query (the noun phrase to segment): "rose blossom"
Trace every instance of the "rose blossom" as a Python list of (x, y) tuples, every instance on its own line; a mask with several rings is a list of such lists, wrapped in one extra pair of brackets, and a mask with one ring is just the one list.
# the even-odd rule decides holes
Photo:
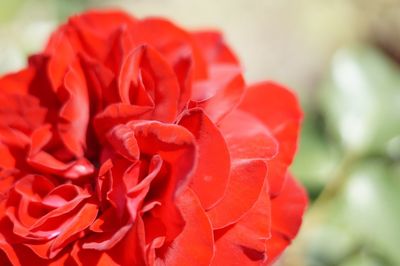
[(307, 200), (304, 191), (287, 171), (296, 150), (301, 112), (295, 96), (282, 86), (267, 81), (249, 86), (245, 84), (239, 62), (218, 32), (187, 32), (166, 20), (155, 18), (139, 20), (119, 11), (91, 11), (71, 18), (53, 33), (44, 51), (29, 58), (28, 67), (18, 72), (5, 75), (0, 80), (0, 173), (1, 177), (0, 226), (0, 265), (268, 265), (273, 263), (297, 233)]

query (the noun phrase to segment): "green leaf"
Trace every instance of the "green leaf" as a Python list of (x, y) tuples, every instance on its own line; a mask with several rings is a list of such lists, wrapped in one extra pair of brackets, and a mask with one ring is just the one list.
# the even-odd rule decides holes
[(381, 160), (375, 160), (363, 161), (356, 167), (350, 177), (342, 196), (344, 200), (342, 218), (344, 223), (356, 234), (362, 239), (365, 246), (370, 250), (374, 252), (375, 256), (387, 260), (389, 265), (400, 265), (400, 254), (398, 251), (400, 236), (400, 228), (399, 224), (400, 218), (400, 207), (399, 180), (394, 168), (388, 165)]
[(329, 129), (336, 135), (347, 150), (359, 153), (379, 153), (384, 152), (388, 141), (400, 134), (400, 72), (397, 66), (380, 52), (370, 47), (358, 46), (350, 48), (339, 50), (334, 57), (329, 75), (321, 90), (321, 107), (325, 115)]

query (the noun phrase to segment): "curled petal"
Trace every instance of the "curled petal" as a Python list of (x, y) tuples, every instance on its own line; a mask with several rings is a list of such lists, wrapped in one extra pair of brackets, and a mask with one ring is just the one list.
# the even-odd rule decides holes
[(260, 160), (236, 160), (232, 166), (230, 178), (225, 196), (222, 199), (217, 205), (207, 211), (207, 214), (210, 219), (214, 229), (219, 229), (235, 223), (251, 209), (259, 197), (264, 183), (267, 171), (265, 163)]
[(117, 152), (124, 157), (129, 160), (135, 162), (139, 159), (140, 152), (134, 133), (131, 128), (125, 125), (118, 125), (113, 128), (108, 134), (108, 142), (113, 146), (113, 150)]
[(170, 124), (165, 124), (154, 121), (140, 121), (136, 122), (132, 122), (128, 124), (134, 132), (140, 151), (144, 154), (159, 154), (164, 161), (170, 164), (170, 177), (169, 184), (166, 190), (168, 194), (173, 195), (185, 187), (189, 182), (197, 163), (197, 147), (193, 136), (188, 130), (181, 126)]
[(128, 224), (120, 228), (115, 232), (111, 232), (107, 234), (104, 234), (97, 236), (87, 238), (82, 246), (83, 249), (92, 249), (100, 251), (103, 251), (108, 250), (112, 248), (120, 241), (124, 238), (130, 229), (131, 229), (132, 225)]
[(182, 126), (186, 128), (195, 136), (199, 151), (199, 161), (190, 185), (191, 189), (195, 192), (199, 199), (205, 209), (208, 209), (217, 203), (224, 195), (229, 181), (230, 165), (230, 160), (229, 153), (227, 146), (223, 137), (216, 126), (211, 121), (200, 109), (193, 109), (184, 116), (182, 118), (179, 123)]
[(123, 103), (129, 103), (131, 91), (137, 89), (141, 85), (139, 82), (139, 72), (147, 73), (152, 82), (144, 85), (148, 95), (150, 95), (154, 104), (154, 108), (152, 118), (164, 122), (173, 122), (177, 114), (178, 102), (180, 92), (178, 81), (173, 70), (158, 52), (154, 49), (147, 46), (140, 46), (126, 57), (123, 63), (118, 81), (120, 96)]
[(73, 67), (69, 68), (68, 72), (66, 73), (64, 81), (65, 90), (69, 96), (67, 100), (60, 110), (59, 116), (60, 121), (58, 125), (58, 130), (61, 138), (64, 144), (76, 157), (80, 157), (84, 155), (84, 151), (86, 147), (86, 134), (89, 121), (89, 105), (88, 92), (85, 79), (79, 65), (77, 64)]
[(79, 238), (79, 234), (91, 225), (96, 217), (98, 212), (98, 208), (96, 204), (88, 203), (83, 206), (81, 210), (72, 217), (63, 227), (59, 228), (61, 231), (59, 235), (55, 239), (50, 249), (50, 258), (54, 257), (57, 253), (61, 251), (64, 247), (73, 241), (77, 240)]
[(138, 220), (132, 225), (121, 228), (124, 233), (124, 237), (117, 243), (107, 250), (99, 250), (83, 248), (84, 240), (76, 243), (75, 244), (71, 253), (75, 263), (80, 266), (89, 265), (113, 266), (122, 265), (149, 265), (146, 263), (145, 248), (145, 239), (143, 222), (140, 216), (138, 216)]
[(157, 176), (160, 172), (163, 162), (161, 158), (157, 155), (153, 157), (150, 163), (150, 167), (148, 175), (136, 185), (128, 189), (127, 195), (128, 199), (127, 203), (132, 219), (135, 220), (138, 212), (139, 207), (143, 204), (143, 201), (147, 195), (150, 190), (151, 183)]
[(146, 106), (139, 106), (121, 103), (116, 103), (108, 106), (100, 113), (94, 118), (94, 125), (98, 138), (102, 141), (104, 141), (104, 136), (110, 129), (119, 124), (127, 123), (132, 120), (142, 119), (144, 117), (149, 117), (150, 113), (151, 113), (153, 108)]
[(149, 199), (159, 200), (163, 206), (153, 208), (151, 213), (155, 218), (163, 221), (167, 230), (166, 235), (166, 239), (170, 242), (182, 229), (184, 224), (175, 203), (175, 198), (181, 194), (189, 183), (194, 172), (197, 162), (197, 148), (194, 137), (188, 130), (181, 126), (170, 124), (165, 124), (154, 121), (139, 121), (130, 123), (129, 124), (134, 131), (139, 146), (142, 153), (152, 155), (157, 154), (164, 160), (164, 174), (159, 176), (152, 181), (152, 187)]

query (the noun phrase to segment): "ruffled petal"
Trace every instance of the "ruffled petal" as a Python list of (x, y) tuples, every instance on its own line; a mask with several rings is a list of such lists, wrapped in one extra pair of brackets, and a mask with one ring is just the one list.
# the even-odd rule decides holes
[(63, 162), (54, 157), (53, 155), (42, 149), (48, 144), (52, 137), (51, 129), (50, 129), (49, 125), (44, 125), (34, 131), (31, 137), (31, 143), (29, 153), (27, 157), (27, 162), (33, 167), (39, 170), (44, 172), (58, 175), (64, 177), (68, 179), (78, 179), (84, 177), (86, 177), (94, 172), (94, 167), (87, 159), (83, 157), (73, 161), (66, 163)]
[(140, 149), (143, 154), (159, 154), (166, 164), (165, 166), (168, 172), (167, 176), (159, 175), (159, 177), (153, 181), (151, 193), (156, 200), (158, 197), (163, 205), (153, 209), (151, 213), (156, 218), (162, 220), (166, 228), (166, 238), (169, 240), (173, 239), (183, 228), (183, 222), (180, 214), (175, 204), (175, 197), (182, 193), (190, 181), (197, 162), (197, 147), (193, 135), (183, 127), (170, 124), (164, 124), (152, 121), (145, 121), (141, 122), (133, 122), (131, 125), (134, 130)]
[(104, 141), (104, 136), (110, 129), (119, 124), (123, 124), (133, 120), (138, 120), (144, 117), (149, 117), (153, 109), (152, 107), (144, 106), (139, 106), (121, 103), (117, 103), (109, 105), (102, 112), (95, 116), (94, 121), (94, 126), (98, 137), (100, 141)]
[(137, 143), (134, 133), (129, 126), (123, 125), (118, 125), (113, 128), (107, 135), (107, 139), (109, 143), (110, 143), (112, 147), (114, 152), (116, 152), (122, 156), (126, 159), (134, 162), (138, 161), (140, 156), (140, 150)]
[(78, 235), (92, 224), (97, 215), (98, 211), (98, 206), (92, 203), (88, 203), (83, 206), (81, 210), (74, 215), (73, 218), (68, 221), (68, 223), (59, 229), (63, 229), (52, 244), (50, 251), (50, 258), (52, 257), (60, 251), (66, 246), (73, 241), (77, 240), (80, 235)]
[(20, 131), (26, 134), (26, 135), (30, 135), (33, 131), (35, 129), (44, 123), (46, 115), (46, 110), (39, 106), (39, 102), (37, 98), (27, 95), (10, 94), (0, 93), (0, 127), (5, 128), (12, 128)]
[(149, 265), (146, 263), (145, 246), (146, 247), (143, 221), (139, 215), (137, 220), (133, 225), (128, 225), (122, 229), (124, 231), (124, 238), (109, 250), (100, 250), (91, 249), (91, 246), (84, 248), (82, 245), (84, 241), (77, 242), (74, 246), (71, 254), (76, 264), (80, 266), (89, 265), (107, 266), (122, 265)]

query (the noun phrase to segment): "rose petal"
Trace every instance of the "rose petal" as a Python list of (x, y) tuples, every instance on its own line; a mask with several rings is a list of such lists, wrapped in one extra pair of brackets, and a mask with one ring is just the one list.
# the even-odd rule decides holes
[(124, 25), (128, 26), (132, 26), (136, 24), (136, 19), (132, 15), (122, 11), (118, 10), (109, 10), (105, 11), (97, 10), (92, 10), (76, 16), (70, 18), (70, 22), (76, 27), (84, 32), (88, 29), (101, 33), (106, 36), (119, 28)]
[(205, 59), (208, 63), (215, 64), (221, 63), (225, 64), (227, 63), (232, 64), (239, 65), (239, 62), (234, 54), (231, 49), (227, 46), (221, 33), (216, 31), (198, 31), (191, 34), (199, 47), (202, 54)]
[(274, 158), (277, 154), (279, 149), (279, 145), (268, 129), (259, 120), (248, 114), (240, 111), (235, 110), (221, 121), (219, 127), (228, 145), (230, 154), (232, 159), (258, 159), (268, 161)]
[(197, 161), (197, 147), (193, 135), (186, 129), (184, 127), (172, 124), (166, 124), (154, 121), (136, 121), (127, 124), (131, 127), (135, 134), (136, 139), (142, 153), (152, 155), (159, 154), (164, 161), (170, 164), (170, 178), (168, 187), (166, 187), (167, 194), (174, 195), (182, 190), (189, 182)]
[(39, 127), (40, 125), (44, 123), (47, 110), (39, 106), (39, 101), (37, 98), (30, 95), (23, 95), (15, 93), (7, 93), (0, 90), (0, 127), (6, 129), (12, 128), (19, 131), (27, 135), (31, 134), (35, 128)]
[(156, 48), (167, 60), (171, 65), (175, 65), (183, 56), (190, 56), (193, 61), (193, 77), (196, 79), (202, 79), (207, 77), (207, 69), (203, 57), (194, 40), (190, 34), (181, 29), (169, 21), (158, 18), (147, 18), (139, 21), (132, 30), (131, 34), (134, 36), (134, 42), (139, 45), (147, 43)]
[(57, 92), (59, 88), (62, 84), (64, 79), (65, 74), (69, 66), (74, 60), (76, 55), (75, 50), (78, 50), (79, 46), (76, 34), (64, 26), (52, 34), (47, 45), (45, 52), (50, 55), (58, 55), (56, 56), (51, 56), (48, 62), (47, 69), (48, 78), (51, 85), (52, 91)]
[(128, 189), (127, 196), (128, 197), (127, 204), (132, 220), (136, 220), (137, 215), (139, 207), (143, 202), (149, 191), (151, 182), (156, 178), (160, 171), (163, 163), (162, 159), (157, 155), (152, 158), (150, 164), (151, 164), (148, 175), (140, 181), (140, 183), (131, 188)]
[(16, 93), (24, 95), (26, 95), (29, 89), (29, 86), (33, 79), (36, 72), (34, 68), (32, 68), (28, 67), (24, 69), (14, 73), (7, 74), (1, 77), (0, 78), (0, 92), (3, 93)]
[[(51, 63), (51, 59), (48, 55), (44, 54), (39, 54), (29, 57), (28, 63), (30, 68), (34, 68), (36, 72), (34, 77), (29, 85), (29, 94), (36, 97), (40, 101), (40, 105), (47, 110), (46, 122), (51, 123), (56, 123), (58, 119), (58, 113), (60, 106), (60, 101), (57, 92), (60, 86), (63, 81), (64, 76), (60, 73), (57, 81), (57, 85), (53, 86), (52, 82)], [(65, 67), (61, 64), (55, 63), (55, 68), (59, 68)], [(65, 73), (67, 65), (64, 69), (58, 71)]]
[[(15, 251), (16, 257), (9, 257), (9, 261), (12, 263), (11, 265), (46, 265), (53, 266), (62, 265), (66, 265), (69, 258), (69, 256), (68, 252), (65, 252), (61, 253), (57, 256), (52, 259), (46, 259), (39, 257), (36, 253), (35, 254), (31, 248), (20, 244), (15, 244), (17, 245), (13, 246), (13, 250)], [(4, 264), (6, 265), (10, 265), (11, 264)]]
[(56, 174), (63, 177), (70, 179), (76, 179), (87, 176), (93, 173), (94, 169), (93, 165), (85, 158), (81, 158), (67, 163), (65, 163), (57, 159), (49, 153), (43, 150), (44, 146), (48, 144), (52, 137), (52, 133), (49, 125), (44, 125), (34, 131), (31, 137), (31, 142), (30, 149), (27, 161), (31, 166), (37, 169), (46, 173)]
[(82, 246), (82, 248), (87, 249), (92, 249), (101, 251), (108, 250), (114, 247), (117, 243), (122, 240), (131, 228), (133, 226), (129, 224), (120, 228), (115, 232), (107, 233), (109, 234), (102, 234), (97, 237), (96, 236), (85, 239), (85, 243)]
[(188, 189), (177, 198), (177, 204), (185, 222), (185, 226), (183, 230), (173, 241), (169, 247), (165, 255), (165, 259), (162, 261), (167, 265), (209, 265), (214, 254), (213, 234), (211, 225), (199, 201), (193, 192), (189, 189)]
[(192, 64), (193, 64), (191, 59), (192, 58), (183, 56), (174, 64), (173, 68), (179, 84), (180, 88), (180, 94), (178, 104), (178, 111), (182, 111), (188, 104), (191, 97), (192, 90), (193, 68)]
[(192, 93), (192, 101), (197, 102), (196, 105), (204, 109), (206, 112), (214, 122), (218, 122), (238, 105), (243, 93), (245, 85), (244, 79), (238, 67), (230, 65), (226, 66), (222, 65), (220, 66), (216, 66), (210, 69), (210, 75), (209, 79), (203, 81), (199, 81), (193, 84)]
[(65, 75), (64, 82), (65, 90), (68, 94), (68, 98), (60, 110), (59, 115), (58, 131), (65, 146), (78, 158), (83, 156), (86, 145), (86, 133), (89, 121), (89, 106), (88, 91), (82, 71), (78, 63), (74, 64), (76, 65), (70, 67)]
[(228, 150), (224, 139), (218, 129), (204, 113), (199, 109), (193, 109), (180, 119), (179, 124), (187, 129), (195, 136), (199, 151), (199, 162), (191, 182), (190, 187), (196, 194), (202, 204), (203, 208), (208, 209), (215, 205), (224, 195), (229, 181), (230, 167), (230, 159)]
[(129, 103), (130, 90), (132, 90), (139, 85), (139, 71), (142, 70), (149, 74), (154, 84), (154, 88), (146, 88), (148, 94), (152, 96), (154, 103), (154, 109), (152, 118), (163, 122), (173, 122), (177, 114), (177, 107), (180, 91), (178, 82), (173, 70), (158, 52), (148, 46), (140, 46), (126, 57), (122, 65), (120, 75), (118, 80), (120, 96), (123, 103)]
[(122, 26), (116, 30), (112, 35), (108, 37), (109, 46), (109, 50), (104, 61), (104, 65), (108, 67), (111, 70), (117, 75), (120, 71), (123, 62), (129, 53), (135, 48), (132, 37), (127, 27)]
[(118, 96), (116, 90), (115, 74), (110, 70), (106, 67), (101, 62), (83, 54), (80, 54), (79, 60), (86, 79), (87, 84), (90, 102), (90, 112), (92, 115), (96, 114), (105, 108), (106, 104), (114, 103), (118, 101)]
[(118, 125), (113, 128), (107, 135), (107, 140), (112, 146), (114, 151), (118, 153), (128, 160), (135, 162), (140, 158), (140, 152), (134, 133), (129, 126), (123, 125)]
[(290, 175), (289, 173), (283, 186), (281, 193), (271, 201), (272, 229), (272, 238), (267, 241), (268, 264), (271, 265), (291, 242), (292, 239), (296, 236), (302, 221), (302, 217), (307, 205), (307, 196), (305, 191), (295, 179)]
[(270, 214), (270, 201), (266, 182), (264, 185), (258, 199), (251, 210), (237, 223), (219, 230), (214, 231), (214, 236), (216, 248), (216, 253), (211, 265), (236, 265), (239, 261), (241, 265), (263, 265), (267, 259), (265, 249), (266, 240), (270, 237), (271, 221), (273, 218)]
[(80, 266), (89, 265), (113, 266), (114, 265), (146, 265), (145, 248), (145, 240), (143, 222), (139, 215), (137, 220), (126, 233), (124, 238), (109, 250), (105, 251), (99, 251), (91, 249), (83, 249), (80, 242), (74, 245), (71, 256), (74, 258), (74, 262)]
[(20, 169), (22, 170), (30, 166), (27, 166), (25, 157), (27, 156), (27, 148), (30, 144), (30, 140), (28, 136), (17, 130), (9, 128), (4, 128), (0, 127), (0, 151), (2, 156), (0, 158), (0, 166), (6, 169)]
[(16, 158), (14, 158), (14, 157), (11, 150), (8, 146), (3, 144), (0, 141), (0, 168), (6, 169), (10, 169), (15, 168), (16, 162)]
[[(0, 249), (3, 251), (7, 258), (4, 258), (5, 260), (4, 264), (1, 265), (8, 265), (11, 260), (15, 266), (20, 266), (21, 264), (19, 257), (14, 248), (9, 244), (7, 240), (2, 233), (1, 235), (0, 233)], [(3, 224), (0, 225), (3, 232), (4, 226)], [(3, 262), (1, 259), (0, 262)]]
[(153, 108), (146, 106), (137, 106), (128, 104), (120, 103), (116, 103), (108, 106), (100, 113), (95, 117), (94, 122), (94, 126), (98, 137), (100, 141), (104, 141), (104, 136), (110, 129), (116, 125), (126, 123), (132, 120), (136, 120), (145, 117), (149, 117), (151, 113)]
[(267, 171), (265, 163), (260, 160), (235, 160), (232, 164), (230, 179), (225, 196), (222, 199), (216, 206), (207, 211), (207, 214), (212, 224), (214, 229), (220, 229), (236, 222), (252, 208), (258, 198), (264, 183)]
[(292, 161), (297, 147), (299, 132), (299, 128), (302, 116), (301, 110), (297, 100), (293, 93), (281, 86), (270, 82), (264, 82), (249, 87), (246, 92), (239, 107), (242, 110), (250, 113), (263, 122), (274, 136), (279, 143), (279, 154), (269, 163), (269, 174), (270, 192), (272, 196), (278, 195), (281, 190), (287, 168)]
[(184, 127), (172, 124), (165, 124), (154, 121), (138, 121), (129, 124), (135, 132), (136, 139), (142, 153), (151, 155), (158, 154), (165, 161), (164, 167), (166, 172), (152, 181), (152, 186), (150, 200), (156, 200), (160, 199), (162, 206), (154, 208), (151, 212), (154, 217), (163, 221), (166, 226), (166, 239), (169, 241), (175, 237), (183, 228), (183, 222), (180, 214), (175, 205), (175, 199), (186, 187), (190, 181), (197, 162), (197, 147), (193, 135)]
[(79, 234), (88, 227), (94, 220), (97, 215), (98, 209), (97, 205), (90, 203), (86, 203), (75, 215), (59, 228), (59, 233), (50, 247), (49, 252), (49, 257), (53, 258), (66, 246), (73, 241), (79, 238)]

